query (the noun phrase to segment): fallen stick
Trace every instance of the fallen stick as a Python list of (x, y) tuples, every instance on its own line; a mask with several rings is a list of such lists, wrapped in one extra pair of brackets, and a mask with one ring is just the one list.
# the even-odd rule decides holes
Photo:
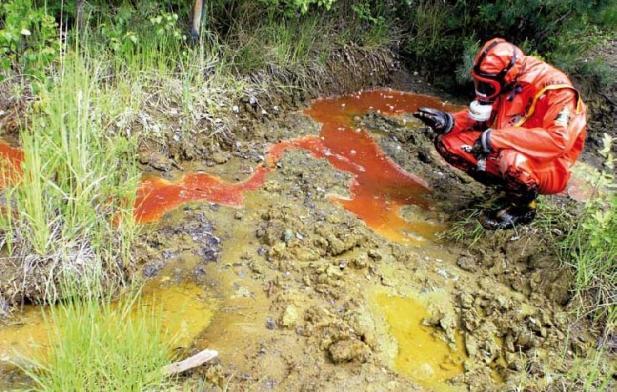
[(178, 374), (186, 371), (193, 368), (200, 366), (209, 361), (210, 361), (218, 356), (218, 352), (214, 350), (206, 349), (192, 356), (181, 361), (175, 362), (164, 367), (163, 367), (162, 371), (164, 374), (169, 376)]

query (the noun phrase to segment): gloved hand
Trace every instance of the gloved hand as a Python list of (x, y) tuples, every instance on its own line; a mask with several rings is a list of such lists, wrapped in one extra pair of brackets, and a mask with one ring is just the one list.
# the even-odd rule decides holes
[(421, 120), (425, 124), (439, 134), (443, 134), (449, 132), (453, 128), (454, 124), (454, 120), (451, 114), (441, 111), (435, 109), (422, 107), (412, 115)]
[(473, 146), (462, 146), (468, 148), (462, 148), (466, 151), (472, 154), (479, 159), (484, 158), (492, 152), (492, 149), (490, 143), (490, 134), (491, 130), (490, 128), (485, 131), (481, 133), (480, 137), (476, 140)]

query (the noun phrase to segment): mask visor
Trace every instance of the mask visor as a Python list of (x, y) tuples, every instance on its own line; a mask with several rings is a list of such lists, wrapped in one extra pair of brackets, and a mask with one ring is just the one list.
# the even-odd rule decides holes
[(501, 86), (498, 81), (473, 75), (476, 96), (478, 101), (483, 102), (493, 102), (498, 95), (501, 91)]

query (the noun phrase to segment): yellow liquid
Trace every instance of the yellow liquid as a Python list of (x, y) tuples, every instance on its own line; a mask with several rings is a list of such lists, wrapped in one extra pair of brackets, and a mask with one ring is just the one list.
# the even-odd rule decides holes
[[(146, 317), (152, 316), (160, 324), (166, 338), (176, 347), (186, 347), (192, 342), (194, 338), (210, 324), (216, 309), (216, 304), (212, 301), (208, 301), (204, 298), (205, 293), (202, 287), (192, 283), (166, 286), (158, 282), (147, 284), (133, 311), (135, 315), (140, 314)], [(28, 357), (44, 355), (49, 345), (49, 338), (53, 331), (52, 318), (43, 316), (44, 308), (33, 306), (27, 306), (16, 322), (0, 327), (0, 362), (10, 360), (20, 356)]]
[(462, 336), (457, 333), (454, 351), (442, 338), (441, 339), (433, 328), (423, 325), (422, 320), (430, 316), (423, 301), (410, 297), (393, 296), (386, 293), (378, 293), (373, 300), (379, 311), (384, 317), (388, 325), (390, 333), (397, 343), (398, 351), (394, 363), (395, 370), (423, 386), (434, 391), (453, 391), (452, 387), (445, 382), (449, 379), (463, 373), (463, 362), (466, 357)]

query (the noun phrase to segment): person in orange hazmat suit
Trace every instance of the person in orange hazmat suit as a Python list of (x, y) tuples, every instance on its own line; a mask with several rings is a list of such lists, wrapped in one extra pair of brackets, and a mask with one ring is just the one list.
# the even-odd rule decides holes
[(476, 100), (471, 103), (468, 109), (455, 113), (448, 113), (430, 108), (420, 108), (414, 115), (435, 131), (438, 135), (435, 140), (437, 150), (447, 162), (484, 184), (503, 186), (506, 196), (504, 205), (497, 209), (483, 212), (480, 221), (486, 229), (507, 229), (530, 222), (535, 218), (537, 194), (553, 194), (561, 192), (566, 188), (570, 175), (570, 169), (582, 151), (586, 135), (586, 107), (579, 94), (565, 74), (552, 66), (532, 56), (525, 56), (519, 48), (503, 39), (495, 38), (485, 43), (476, 56), (471, 74), (475, 87)]

